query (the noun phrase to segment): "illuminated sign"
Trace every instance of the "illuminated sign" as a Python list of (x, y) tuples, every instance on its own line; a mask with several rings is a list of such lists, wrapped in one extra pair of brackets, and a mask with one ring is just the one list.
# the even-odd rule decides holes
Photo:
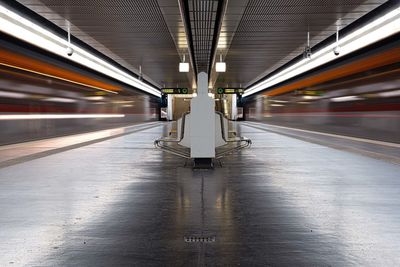
[(217, 88), (217, 94), (242, 94), (244, 93), (244, 89), (242, 88)]
[(168, 94), (173, 94), (174, 93), (174, 89), (172, 88), (165, 88), (161, 90), (163, 92), (161, 93)]
[(189, 91), (188, 88), (162, 88), (161, 91), (164, 94), (188, 94)]

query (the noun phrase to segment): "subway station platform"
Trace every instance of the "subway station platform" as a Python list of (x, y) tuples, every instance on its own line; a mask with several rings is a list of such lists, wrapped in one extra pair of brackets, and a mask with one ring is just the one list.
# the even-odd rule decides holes
[(398, 266), (400, 262), (400, 165), (385, 158), (374, 157), (314, 142), (307, 141), (288, 134), (269, 131), (267, 123), (256, 128), (250, 123), (239, 123), (239, 132), (253, 140), (252, 147), (221, 159), (213, 170), (195, 170), (185, 165), (185, 160), (155, 149), (152, 142), (166, 132), (167, 124), (159, 122), (125, 134), (91, 143), (86, 143), (45, 155), (40, 154), (4, 165), (0, 170), (0, 266), (267, 266)]
[(0, 267), (219, 266), (339, 266), (400, 267), (400, 0), (292, 1), (229, 0), (95, 0), (0, 0)]

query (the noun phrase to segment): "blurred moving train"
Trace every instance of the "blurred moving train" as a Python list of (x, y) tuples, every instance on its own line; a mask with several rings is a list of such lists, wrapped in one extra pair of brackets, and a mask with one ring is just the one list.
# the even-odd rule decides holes
[(356, 54), (290, 81), (279, 85), (264, 93), (247, 99), (245, 103), (245, 111), (246, 119), (282, 126), (349, 136), (400, 143), (400, 37), (398, 33), (397, 35), (373, 47), (369, 47)]
[[(27, 45), (0, 33), (0, 145), (51, 137), (120, 126), (159, 119), (160, 109), (160, 99), (133, 88), (57, 56), (48, 54), (40, 49)], [(397, 35), (365, 49), (278, 85), (265, 92), (243, 99), (245, 119), (252, 120), (290, 127), (372, 139), (400, 143), (400, 35)]]
[(122, 126), (138, 122), (144, 122), (158, 119), (159, 102), (157, 98), (93, 72), (51, 55), (32, 47), (28, 47), (3, 35), (0, 40), (0, 145), (89, 131)]

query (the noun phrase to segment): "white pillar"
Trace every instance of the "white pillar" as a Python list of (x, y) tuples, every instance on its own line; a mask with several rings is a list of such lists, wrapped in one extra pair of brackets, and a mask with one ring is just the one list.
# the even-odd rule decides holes
[(237, 118), (237, 96), (236, 94), (232, 94), (231, 103), (232, 101), (231, 105), (232, 103), (231, 118), (232, 120), (236, 120)]
[(173, 99), (174, 95), (170, 94), (168, 94), (167, 97), (167, 120), (173, 120)]
[(190, 130), (191, 158), (215, 158), (215, 101), (208, 96), (208, 76), (205, 72), (198, 73), (198, 80), (197, 97), (194, 97), (191, 101), (191, 108), (190, 119), (191, 123)]

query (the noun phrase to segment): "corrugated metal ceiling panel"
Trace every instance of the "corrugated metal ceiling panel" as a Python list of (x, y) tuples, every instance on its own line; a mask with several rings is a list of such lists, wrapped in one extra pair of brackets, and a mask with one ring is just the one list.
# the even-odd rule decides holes
[[(191, 84), (186, 74), (179, 73), (178, 68), (180, 57), (175, 44), (176, 42), (169, 29), (164, 17), (162, 8), (169, 8), (168, 13), (175, 12), (177, 16), (176, 21), (181, 20), (178, 6), (174, 0), (120, 0), (116, 1), (102, 0), (20, 0), (18, 1), (62, 28), (66, 29), (66, 19), (72, 23), (72, 34), (102, 53), (136, 73), (139, 73), (139, 66), (141, 66), (144, 78), (151, 80), (161, 86), (177, 86), (187, 86)], [(163, 3), (161, 8), (158, 2)]]
[[(340, 19), (341, 28), (346, 26), (386, 1), (380, 0), (369, 1), (355, 0), (328, 0), (324, 1), (292, 0), (287, 1), (273, 0), (266, 1), (262, 0), (249, 0), (231, 44), (223, 53), (226, 54), (227, 72), (219, 75), (215, 86), (231, 86), (238, 87), (241, 83), (244, 87), (258, 80), (302, 53), (305, 46), (307, 29), (310, 30), (312, 46), (320, 42), (335, 33), (337, 24)], [(231, 12), (228, 7), (227, 13)]]
[[(162, 86), (191, 86), (193, 82), (193, 71), (188, 74), (178, 72), (178, 64), (184, 54), (188, 55), (188, 45), (185, 34), (184, 27), (177, 0), (119, 0), (115, 1), (103, 0), (18, 0), (23, 4), (61, 27), (66, 28), (65, 18), (73, 23), (72, 34), (104, 54), (137, 73), (141, 64), (144, 76)], [(299, 0), (282, 1), (278, 0), (228, 0), (225, 16), (222, 22), (217, 54), (222, 54), (227, 62), (227, 72), (222, 74), (211, 73), (216, 86), (246, 86), (258, 80), (302, 53), (306, 42), (306, 33), (309, 28), (311, 35), (311, 45), (315, 45), (335, 33), (338, 20), (343, 28), (385, 2), (384, 0), (323, 0), (319, 1)], [(198, 71), (207, 71), (210, 65), (218, 0), (184, 0), (188, 2), (195, 60)]]

